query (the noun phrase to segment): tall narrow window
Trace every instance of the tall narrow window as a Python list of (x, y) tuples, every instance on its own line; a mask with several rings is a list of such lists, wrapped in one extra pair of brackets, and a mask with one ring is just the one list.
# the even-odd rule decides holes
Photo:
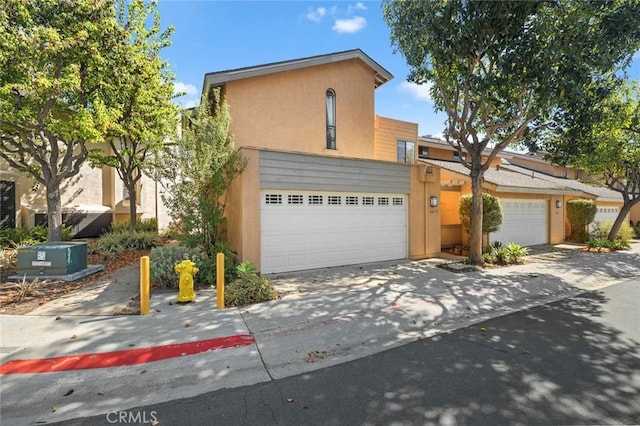
[(327, 139), (326, 144), (326, 148), (336, 150), (336, 95), (333, 89), (328, 89), (326, 92), (326, 121), (327, 125), (326, 132)]

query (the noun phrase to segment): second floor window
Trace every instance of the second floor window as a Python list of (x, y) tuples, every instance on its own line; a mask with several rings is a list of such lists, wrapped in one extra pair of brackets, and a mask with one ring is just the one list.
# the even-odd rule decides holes
[(453, 160), (455, 161), (466, 160), (466, 152), (462, 152), (461, 154), (461, 158), (459, 153), (456, 149), (456, 151), (453, 151)]
[(419, 146), (418, 149), (418, 157), (421, 159), (425, 159), (429, 158), (429, 152), (428, 147), (424, 146)]
[(334, 150), (336, 149), (336, 95), (334, 89), (328, 89), (326, 92), (326, 148)]
[(397, 162), (402, 163), (414, 163), (415, 151), (415, 143), (410, 141), (398, 140), (397, 143)]

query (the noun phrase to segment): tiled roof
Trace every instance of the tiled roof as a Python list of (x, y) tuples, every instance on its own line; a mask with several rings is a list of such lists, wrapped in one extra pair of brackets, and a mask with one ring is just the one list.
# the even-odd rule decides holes
[[(582, 191), (542, 179), (535, 176), (527, 175), (513, 171), (505, 170), (500, 165), (500, 169), (489, 169), (484, 174), (484, 181), (491, 184), (496, 185), (496, 192), (503, 192), (532, 193), (547, 194), (580, 195)], [(469, 177), (469, 170), (460, 163), (437, 160), (419, 160), (452, 172)]]
[(612, 201), (619, 202), (623, 201), (621, 194), (608, 188), (600, 186), (586, 184), (577, 180), (568, 179), (556, 177), (539, 172), (534, 172), (528, 169), (519, 166), (511, 165), (502, 165), (501, 168), (507, 169), (520, 174), (535, 174), (536, 177), (550, 182), (577, 190), (590, 195), (596, 196), (598, 200), (605, 201)]

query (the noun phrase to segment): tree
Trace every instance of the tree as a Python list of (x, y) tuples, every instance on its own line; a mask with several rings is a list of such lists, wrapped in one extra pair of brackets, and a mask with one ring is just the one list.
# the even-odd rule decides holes
[(176, 146), (163, 157), (165, 168), (165, 179), (168, 183), (163, 199), (167, 205), (172, 219), (179, 225), (183, 241), (189, 246), (201, 246), (210, 257), (214, 256), (217, 243), (222, 242), (227, 191), (231, 183), (242, 171), (247, 163), (239, 151), (235, 149), (232, 137), (229, 132), (230, 119), (228, 106), (220, 97), (220, 89), (214, 89), (212, 98), (204, 95), (196, 108), (184, 112), (182, 135)]
[[(609, 241), (614, 241), (626, 217), (634, 205), (640, 203), (640, 86), (638, 82), (624, 81), (616, 90), (608, 92), (608, 97), (585, 104), (580, 104), (585, 111), (580, 114), (591, 117), (590, 126), (583, 126), (578, 130), (571, 130), (576, 124), (566, 123), (550, 132), (546, 132), (541, 144), (547, 152), (547, 158), (556, 163), (584, 168), (596, 181), (621, 194), (623, 205), (608, 235)], [(581, 138), (576, 138), (576, 133), (580, 134)]]
[(384, 0), (383, 5), (384, 18), (391, 30), (391, 43), (404, 55), (410, 67), (408, 80), (419, 84), (431, 82), (431, 95), (436, 109), (447, 113), (445, 140), (460, 152), (467, 151), (467, 160), (460, 161), (469, 171), (472, 185), (473, 203), (470, 242), (470, 263), (482, 264), (482, 193), (483, 175), (495, 157), (508, 146), (523, 141), (535, 119), (554, 111), (562, 97), (577, 98), (583, 88), (612, 70), (628, 62), (640, 39), (640, 6), (639, 2), (605, 1), (601, 2), (567, 1), (562, 3), (543, 1), (514, 2), (457, 0), (441, 1)]
[(567, 218), (571, 224), (572, 232), (572, 238), (576, 241), (585, 242), (585, 227), (594, 220), (597, 210), (595, 202), (589, 199), (575, 199), (567, 201)]
[[(487, 234), (498, 231), (503, 220), (503, 212), (502, 207), (498, 199), (492, 195), (484, 192), (482, 195), (483, 202), (482, 209), (483, 213), (482, 232), (483, 234)], [(460, 202), (459, 212), (462, 226), (465, 231), (470, 232), (472, 220), (472, 194), (461, 195)]]
[[(168, 68), (168, 63), (160, 57), (161, 49), (171, 44), (169, 38), (173, 31), (172, 26), (163, 32), (160, 31), (160, 16), (156, 9), (157, 1), (145, 4), (143, 0), (135, 0), (126, 5), (123, 0), (117, 2), (120, 43), (112, 49), (118, 49), (114, 56), (120, 61), (117, 72), (112, 73), (111, 84), (105, 88), (105, 94), (109, 99), (109, 103), (113, 113), (106, 134), (111, 152), (98, 149), (90, 151), (90, 158), (94, 166), (114, 166), (128, 193), (130, 213), (130, 228), (134, 230), (137, 218), (138, 182), (144, 173), (149, 175), (155, 171), (153, 162), (176, 129), (178, 107), (170, 101), (173, 97), (173, 76)], [(146, 26), (152, 16), (151, 27)]]
[(50, 241), (60, 241), (62, 234), (61, 184), (79, 173), (80, 169), (88, 154), (87, 144), (101, 141), (109, 115), (101, 89), (116, 68), (108, 54), (116, 43), (114, 36), (115, 10), (111, 2), (100, 0), (72, 1), (44, 0), (0, 0), (0, 112), (0, 155), (11, 167), (27, 174), (46, 189), (48, 233)]

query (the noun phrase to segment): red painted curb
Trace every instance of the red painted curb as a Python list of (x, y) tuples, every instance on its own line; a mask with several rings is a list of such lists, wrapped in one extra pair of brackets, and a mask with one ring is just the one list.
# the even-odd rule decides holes
[(0, 374), (29, 374), (100, 368), (105, 368), (134, 365), (222, 349), (247, 346), (252, 344), (256, 341), (252, 335), (236, 335), (198, 341), (127, 350), (99, 353), (81, 354), (39, 359), (12, 360), (0, 365)]

